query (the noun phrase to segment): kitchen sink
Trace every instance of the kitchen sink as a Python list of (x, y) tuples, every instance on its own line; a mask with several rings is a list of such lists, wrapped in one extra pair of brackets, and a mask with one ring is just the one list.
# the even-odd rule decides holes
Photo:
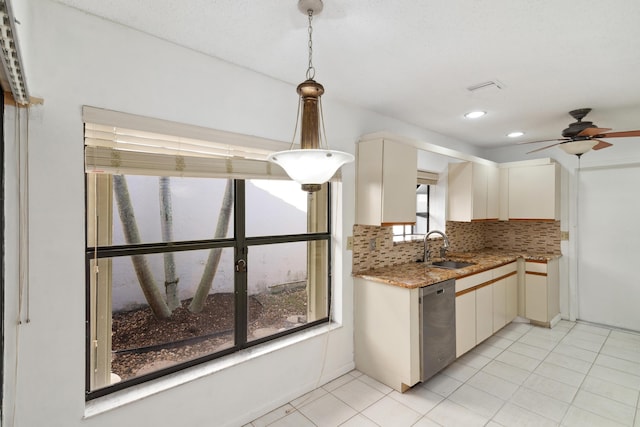
[(432, 263), (432, 266), (435, 267), (446, 269), (458, 269), (474, 265), (476, 264), (474, 263), (458, 261), (437, 261)]

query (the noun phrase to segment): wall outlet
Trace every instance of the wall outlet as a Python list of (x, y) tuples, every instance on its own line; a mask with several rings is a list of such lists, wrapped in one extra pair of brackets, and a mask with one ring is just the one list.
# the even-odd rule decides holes
[(353, 250), (353, 236), (348, 236), (347, 239), (347, 250)]
[(560, 234), (561, 240), (564, 241), (568, 241), (569, 239), (569, 231), (561, 231)]
[(369, 241), (369, 250), (371, 251), (375, 251), (377, 247), (377, 239), (375, 238), (371, 238)]

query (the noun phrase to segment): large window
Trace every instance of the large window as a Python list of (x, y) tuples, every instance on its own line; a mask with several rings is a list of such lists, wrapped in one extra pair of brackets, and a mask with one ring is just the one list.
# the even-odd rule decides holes
[(272, 167), (264, 164), (242, 164), (243, 177), (228, 160), (222, 170), (215, 168), (218, 157), (212, 156), (211, 177), (201, 172), (189, 174), (189, 164), (177, 173), (166, 166), (184, 164), (178, 155), (141, 148), (134, 153), (91, 140), (93, 124), (87, 123), (85, 133), (86, 150), (87, 226), (87, 394), (92, 398), (304, 329), (328, 319), (330, 295), (329, 268), (330, 254), (329, 185), (325, 184), (321, 191), (309, 195), (298, 186), (275, 172), (255, 173)]

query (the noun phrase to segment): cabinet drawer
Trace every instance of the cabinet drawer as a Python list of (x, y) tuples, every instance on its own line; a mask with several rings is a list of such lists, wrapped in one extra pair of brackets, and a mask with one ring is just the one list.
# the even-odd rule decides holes
[(533, 262), (526, 262), (526, 266), (525, 270), (526, 272), (539, 273), (547, 273), (547, 264), (545, 263)]
[(514, 261), (514, 262), (507, 264), (497, 268), (493, 269), (493, 278), (499, 278), (513, 272), (517, 271), (517, 262)]
[(456, 279), (455, 288), (456, 293), (470, 288), (492, 280), (493, 276), (493, 270), (488, 270), (483, 272), (462, 278), (460, 279)]

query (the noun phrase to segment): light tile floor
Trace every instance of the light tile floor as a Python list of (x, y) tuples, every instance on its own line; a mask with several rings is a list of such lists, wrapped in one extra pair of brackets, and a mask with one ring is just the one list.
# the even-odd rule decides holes
[(396, 427), (411, 426), (427, 427), (434, 426), (506, 426), (577, 426), (581, 427), (630, 426), (640, 427), (640, 412), (638, 405), (640, 390), (640, 334), (562, 320), (555, 328), (547, 329), (520, 323), (511, 323), (431, 379), (402, 394), (357, 371), (353, 371), (253, 421), (244, 427), (270, 426), (274, 427), (339, 426), (353, 427), (384, 426)]

